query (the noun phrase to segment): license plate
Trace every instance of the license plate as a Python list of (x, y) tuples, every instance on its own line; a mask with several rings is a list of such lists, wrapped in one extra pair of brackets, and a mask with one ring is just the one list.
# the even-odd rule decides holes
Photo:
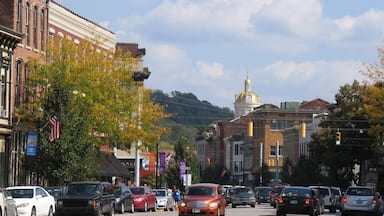
[(298, 201), (296, 200), (290, 200), (290, 204), (298, 204)]
[(200, 209), (196, 208), (193, 208), (192, 210), (192, 214), (193, 213), (195, 214), (200, 213)]

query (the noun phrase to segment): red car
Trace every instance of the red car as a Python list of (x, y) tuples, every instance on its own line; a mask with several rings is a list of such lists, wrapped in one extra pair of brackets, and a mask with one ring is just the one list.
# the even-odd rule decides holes
[(135, 187), (130, 187), (130, 189), (133, 194), (134, 206), (135, 210), (140, 210), (146, 212), (149, 210), (156, 211), (157, 208), (156, 195), (149, 187), (145, 186), (133, 186)]
[(198, 215), (200, 216), (203, 215), (225, 216), (226, 201), (224, 197), (220, 192), (220, 188), (218, 184), (206, 183), (201, 183), (199, 184), (193, 184), (186, 189), (186, 192), (181, 202), (179, 209), (179, 216)]

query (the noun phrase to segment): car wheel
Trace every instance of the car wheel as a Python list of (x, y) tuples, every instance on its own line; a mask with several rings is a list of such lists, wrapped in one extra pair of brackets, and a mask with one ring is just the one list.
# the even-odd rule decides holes
[(232, 208), (236, 208), (236, 205), (234, 204), (232, 204)]
[(48, 216), (53, 216), (53, 208), (54, 207), (50, 206)]
[(125, 205), (123, 202), (121, 205), (120, 213), (123, 214), (124, 214), (125, 210)]
[(33, 206), (31, 213), (31, 216), (36, 216), (36, 210)]

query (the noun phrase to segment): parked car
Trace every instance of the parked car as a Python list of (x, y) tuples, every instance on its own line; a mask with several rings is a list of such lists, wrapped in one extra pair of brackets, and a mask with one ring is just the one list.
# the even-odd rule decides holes
[(123, 214), (128, 210), (130, 213), (134, 213), (135, 209), (134, 205), (133, 194), (129, 188), (129, 187), (124, 184), (113, 185), (113, 192), (115, 196), (115, 211), (119, 212), (122, 214)]
[(72, 182), (68, 184), (67, 188), (67, 192), (61, 197), (57, 199), (57, 208), (54, 216), (75, 215), (91, 215), (98, 216), (103, 214), (114, 215), (115, 211), (115, 196), (113, 192), (113, 186), (110, 182), (90, 181), (82, 181), (78, 182)]
[(255, 195), (256, 201), (258, 204), (263, 203), (269, 203), (270, 201), (270, 197), (269, 197), (271, 190), (272, 192), (272, 187), (264, 186), (260, 186), (262, 187), (256, 187), (255, 190)]
[(346, 191), (342, 199), (341, 212), (341, 216), (352, 215), (361, 215), (365, 214), (381, 216), (384, 212), (383, 202), (380, 198), (380, 194), (370, 187), (362, 186), (350, 186)]
[(320, 214), (324, 214), (325, 210), (324, 201), (322, 196), (320, 192), (317, 188), (312, 188), (310, 189), (314, 191), (314, 195), (316, 199), (317, 211)]
[(225, 214), (226, 202), (224, 196), (220, 194), (219, 188), (219, 184), (207, 183), (200, 183), (198, 184), (193, 184), (187, 187), (184, 197), (180, 203), (179, 212), (179, 216), (198, 215), (204, 215), (208, 216), (215, 215), (215, 216), (219, 215), (224, 216)]
[(17, 210), (16, 201), (14, 200), (9, 192), (3, 189), (3, 190), (0, 191), (0, 216), (16, 216), (18, 215)]
[(331, 187), (325, 186), (310, 186), (310, 188), (314, 188), (318, 189), (323, 197), (324, 203), (325, 208), (329, 210), (329, 212), (333, 213), (336, 212), (336, 201), (334, 196), (331, 190)]
[(156, 211), (157, 209), (156, 195), (149, 187), (145, 186), (133, 186), (135, 187), (130, 187), (131, 192), (132, 191), (134, 199), (134, 207), (136, 210), (140, 210), (146, 212), (149, 210)]
[(269, 198), (270, 196), (270, 205), (274, 207), (275, 209), (276, 207), (277, 197), (278, 197), (280, 193), (285, 186), (277, 186), (273, 187), (271, 192), (270, 193)]
[(331, 187), (331, 190), (334, 196), (335, 201), (336, 205), (336, 209), (341, 209), (342, 197), (342, 193), (340, 188), (338, 187)]
[(226, 201), (226, 205), (228, 205), (232, 203), (231, 201), (231, 197), (233, 193), (233, 189), (235, 188), (227, 188), (225, 193), (223, 195)]
[(45, 190), (57, 200), (57, 198), (59, 198), (65, 193), (66, 187), (58, 186), (51, 186), (49, 187), (44, 187)]
[(284, 216), (287, 214), (304, 214), (312, 216), (315, 216), (319, 214), (319, 212), (317, 212), (316, 199), (314, 195), (314, 191), (308, 187), (294, 186), (286, 186), (281, 192), (277, 199), (277, 204), (276, 209), (277, 207), (276, 216)]
[(252, 188), (250, 187), (239, 187), (233, 189), (233, 193), (231, 197), (232, 207), (233, 208), (235, 208), (240, 205), (250, 205), (251, 207), (255, 207), (256, 203), (255, 194)]
[(176, 207), (176, 204), (174, 199), (171, 193), (170, 192), (169, 194), (167, 189), (153, 189), (153, 190), (155, 193), (156, 194), (157, 208), (162, 209), (163, 209), (166, 211), (174, 211)]
[(13, 187), (7, 187), (5, 191), (9, 192), (12, 197), (16, 203), (18, 215), (45, 215), (52, 216), (55, 211), (55, 201), (54, 197), (49, 194), (45, 189), (39, 186), (15, 186)]

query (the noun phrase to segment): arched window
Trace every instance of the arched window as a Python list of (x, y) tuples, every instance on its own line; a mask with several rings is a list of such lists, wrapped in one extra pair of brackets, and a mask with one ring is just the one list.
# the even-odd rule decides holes
[(18, 59), (16, 63), (15, 80), (15, 107), (18, 108), (20, 107), (21, 87), (21, 76), (22, 72), (23, 64), (22, 60)]
[(27, 65), (25, 63), (24, 72), (24, 76), (23, 85), (24, 83), (23, 90), (23, 101), (24, 103), (28, 103), (29, 102), (28, 98), (29, 100), (28, 95), (28, 88), (26, 84), (28, 75), (29, 73), (29, 69)]
[(37, 49), (37, 45), (38, 41), (37, 35), (38, 31), (37, 32), (38, 20), (38, 8), (39, 7), (35, 6), (33, 8), (33, 39), (32, 37), (33, 43), (33, 47)]
[(29, 40), (31, 40), (30, 35), (30, 4), (31, 3), (27, 2), (26, 6), (25, 15), (26, 13), (25, 18), (25, 28), (26, 28), (25, 32), (26, 36), (26, 40), (27, 46), (30, 46), (31, 41)]
[(17, 5), (17, 24), (16, 28), (17, 32), (22, 32), (22, 0), (18, 0)]
[(40, 19), (40, 36), (41, 46), (41, 50), (44, 51), (45, 49), (45, 10), (43, 9), (41, 10)]

